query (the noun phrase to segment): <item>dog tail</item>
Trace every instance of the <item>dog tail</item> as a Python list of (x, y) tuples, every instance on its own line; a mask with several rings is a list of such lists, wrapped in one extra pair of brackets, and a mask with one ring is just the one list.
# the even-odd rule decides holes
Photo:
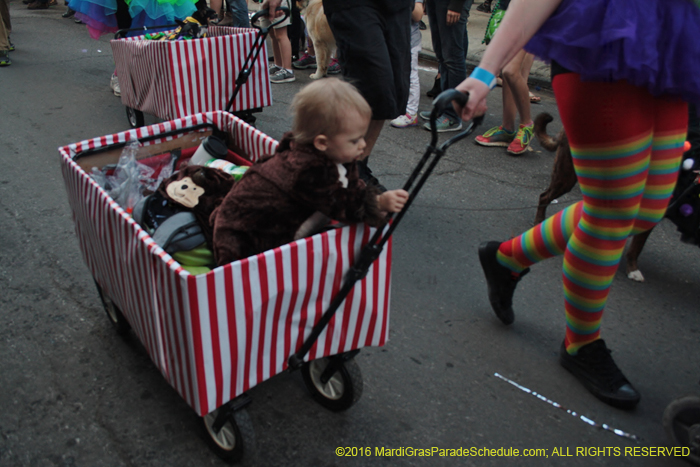
[(549, 114), (544, 112), (537, 115), (534, 121), (534, 133), (542, 146), (549, 151), (555, 152), (560, 143), (560, 141), (548, 135), (546, 129), (548, 124), (553, 121), (553, 117)]

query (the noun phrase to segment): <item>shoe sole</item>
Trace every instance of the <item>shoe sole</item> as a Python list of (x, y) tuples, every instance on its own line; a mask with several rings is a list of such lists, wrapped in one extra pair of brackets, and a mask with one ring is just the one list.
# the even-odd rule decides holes
[[(440, 133), (458, 131), (462, 130), (461, 124), (459, 127), (444, 129), (437, 129), (437, 132)], [(429, 127), (424, 126), (424, 129), (428, 131), (432, 131), (432, 129), (428, 126)]]
[(526, 146), (523, 150), (519, 151), (515, 151), (508, 149), (507, 152), (509, 154), (517, 156), (521, 155), (526, 152), (527, 152), (529, 145), (527, 148)]
[(507, 147), (511, 144), (507, 142), (483, 142), (475, 139), (475, 143), (482, 146), (489, 147)]
[(299, 66), (292, 64), (293, 66), (293, 68), (302, 70), (309, 69), (317, 69), (317, 65), (313, 65)]
[(561, 366), (568, 371), (590, 392), (598, 399), (611, 406), (625, 410), (630, 410), (635, 408), (639, 402), (641, 398), (631, 399), (615, 399), (600, 393), (596, 387), (588, 380), (579, 376), (576, 372), (580, 371), (578, 366), (574, 363), (570, 361), (560, 353), (559, 361)]
[(414, 124), (402, 125), (397, 125), (391, 124), (392, 127), (397, 128), (403, 128), (414, 127), (418, 125), (418, 123), (412, 123)]
[(278, 80), (274, 81), (272, 80), (269, 82), (276, 84), (284, 83), (293, 82), (295, 81), (295, 77), (291, 78), (287, 78), (283, 80)]

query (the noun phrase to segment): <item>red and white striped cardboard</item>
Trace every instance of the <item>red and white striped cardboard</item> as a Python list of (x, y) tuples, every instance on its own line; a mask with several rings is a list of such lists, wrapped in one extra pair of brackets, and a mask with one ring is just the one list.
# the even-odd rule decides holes
[[(241, 71), (258, 33), (256, 29), (210, 26), (208, 38), (176, 41), (160, 41), (144, 40), (145, 35), (110, 41), (116, 66), (120, 87), (122, 103), (127, 106), (166, 120), (171, 120), (199, 113), (225, 109), (235, 89), (235, 81)], [(235, 99), (231, 111), (235, 112), (272, 105), (266, 49), (264, 45), (251, 67), (251, 73)]]
[[(87, 266), (97, 282), (123, 313), (164, 377), (199, 415), (206, 414), (258, 384), (286, 369), (288, 357), (299, 349), (341, 285), (343, 277), (374, 230), (362, 224), (347, 226), (297, 241), (246, 259), (217, 268), (206, 274), (190, 275), (155, 242), (72, 158), (81, 151), (208, 122), (231, 134), (253, 161), (275, 150), (277, 142), (227, 112), (211, 112), (76, 143), (60, 148), (62, 169), (80, 248)], [(391, 245), (390, 241), (365, 278), (357, 283), (307, 356), (310, 360), (367, 346), (383, 346), (388, 339), (391, 271)]]

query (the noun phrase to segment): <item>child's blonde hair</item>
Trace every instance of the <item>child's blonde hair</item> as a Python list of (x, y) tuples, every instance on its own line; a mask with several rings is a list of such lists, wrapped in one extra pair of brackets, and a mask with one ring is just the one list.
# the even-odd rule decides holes
[(349, 83), (336, 78), (325, 78), (306, 85), (296, 94), (292, 102), (294, 140), (299, 144), (311, 144), (316, 136), (321, 135), (332, 137), (343, 131), (345, 116), (349, 110), (356, 110), (360, 115), (368, 120), (371, 119), (372, 112), (370, 106), (355, 87)]

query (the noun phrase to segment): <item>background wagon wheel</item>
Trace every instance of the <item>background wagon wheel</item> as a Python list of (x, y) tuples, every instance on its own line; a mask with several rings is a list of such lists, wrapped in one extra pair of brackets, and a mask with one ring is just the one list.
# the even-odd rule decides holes
[(245, 460), (254, 465), (254, 460), (256, 456), (255, 437), (253, 426), (246, 409), (242, 408), (229, 412), (221, 429), (217, 432), (214, 426), (217, 418), (221, 410), (229, 410), (223, 407), (210, 412), (202, 418), (207, 437), (207, 443), (217, 456), (228, 463), (235, 463), (241, 460), (245, 454)]
[(144, 116), (143, 112), (127, 106), (126, 109), (126, 113), (129, 123), (132, 128), (136, 128), (144, 126)]
[(663, 425), (667, 435), (674, 445), (682, 447), (686, 447), (690, 448), (690, 454), (686, 459), (690, 462), (696, 465), (700, 465), (700, 397), (696, 396), (685, 396), (672, 401), (667, 407), (663, 416)]
[(332, 411), (341, 411), (346, 410), (356, 403), (361, 397), (363, 389), (363, 381), (360, 369), (354, 359), (347, 359), (341, 355), (332, 357), (326, 357), (314, 360), (303, 365), (301, 369), (304, 382), (309, 391), (318, 403)]
[(121, 335), (125, 334), (132, 328), (119, 309), (107, 295), (103, 291), (97, 282), (95, 282), (101, 301), (110, 321), (115, 327), (117, 334)]

